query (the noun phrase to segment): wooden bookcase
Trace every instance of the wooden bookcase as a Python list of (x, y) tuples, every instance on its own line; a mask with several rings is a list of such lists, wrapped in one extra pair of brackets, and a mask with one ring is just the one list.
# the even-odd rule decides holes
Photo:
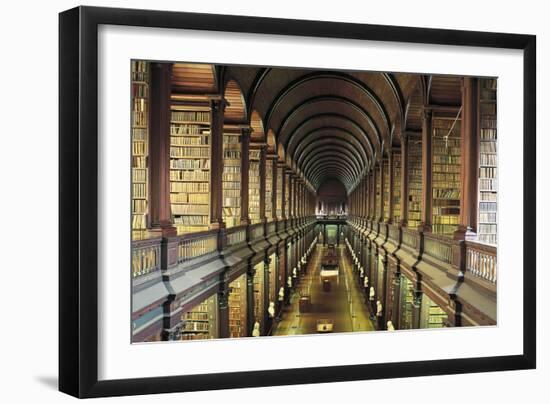
[(260, 322), (261, 330), (263, 326), (264, 314), (265, 310), (264, 297), (264, 274), (263, 261), (255, 265), (255, 272), (253, 280), (254, 306), (254, 321)]
[(215, 294), (182, 315), (183, 326), (181, 336), (181, 340), (213, 339), (218, 337), (217, 322), (217, 295)]
[(381, 199), (382, 193), (380, 177), (380, 167), (381, 166), (377, 165), (375, 170), (376, 180), (375, 208), (376, 206), (375, 214), (375, 218), (377, 222), (380, 217), (381, 217), (382, 213)]
[(408, 179), (408, 227), (417, 229), (421, 222), (422, 202), (422, 144), (421, 135), (410, 135), (408, 143)]
[(440, 328), (445, 327), (448, 317), (445, 311), (444, 311), (425, 294), (423, 294), (421, 307), (420, 314), (420, 328)]
[(284, 174), (285, 176), (285, 185), (284, 189), (285, 189), (284, 193), (285, 203), (284, 215), (286, 218), (290, 218), (290, 174)]
[(249, 156), (249, 217), (251, 224), (259, 223), (261, 222), (260, 211), (260, 149), (250, 149)]
[(228, 302), (229, 316), (229, 334), (230, 338), (247, 337), (247, 320), (246, 316), (247, 310), (246, 283), (246, 274), (245, 273), (229, 284), (229, 290)]
[(132, 91), (132, 134), (131, 143), (132, 149), (132, 240), (139, 240), (147, 238), (148, 194), (148, 117), (149, 91), (149, 66), (147, 62), (141, 61), (131, 61)]
[(412, 282), (407, 279), (404, 275), (400, 275), (400, 314), (399, 329), (413, 329), (414, 293), (414, 287)]
[(393, 167), (393, 222), (398, 224), (401, 220), (401, 153), (398, 151), (393, 151), (392, 161)]
[(269, 292), (268, 301), (275, 303), (277, 302), (277, 274), (276, 259), (276, 255), (274, 252), (270, 257), (269, 268), (268, 266), (269, 280), (269, 289), (268, 287)]
[(479, 208), (478, 227), (477, 232), (479, 241), (484, 243), (497, 245), (497, 193), (498, 189), (497, 174), (498, 159), (497, 158), (497, 123), (496, 119), (497, 115), (496, 97), (497, 83), (497, 79), (480, 79), (480, 138), (479, 199)]
[(282, 208), (282, 204), (283, 198), (282, 200), (283, 186), (283, 167), (281, 166), (277, 166), (276, 190), (276, 216), (278, 220), (282, 220), (283, 216)]
[(229, 228), (240, 225), (241, 207), (241, 149), (241, 133), (232, 133), (225, 131), (223, 137), (223, 166), (222, 183), (223, 205), (222, 216), (227, 228)]
[(435, 234), (452, 235), (457, 228), (459, 222), (461, 190), (461, 176), (460, 172), (461, 158), (461, 122), (452, 118), (433, 118), (433, 129), (432, 150), (433, 154), (432, 171), (432, 195), (433, 199), (432, 222), (432, 232)]
[(265, 171), (265, 214), (267, 221), (272, 221), (273, 213), (272, 207), (273, 203), (272, 204), (273, 181), (273, 167), (272, 160), (268, 159), (266, 160)]
[(384, 182), (383, 197), (384, 195), (383, 210), (383, 217), (385, 220), (389, 219), (390, 214), (389, 210), (390, 200), (389, 202), (390, 190), (389, 178), (390, 170), (389, 159), (385, 158), (382, 165), (383, 169)]
[(170, 177), (170, 197), (172, 218), (178, 234), (182, 234), (200, 231), (208, 230), (210, 219), (210, 169), (211, 164), (210, 135), (210, 111), (208, 107), (172, 105), (171, 118)]

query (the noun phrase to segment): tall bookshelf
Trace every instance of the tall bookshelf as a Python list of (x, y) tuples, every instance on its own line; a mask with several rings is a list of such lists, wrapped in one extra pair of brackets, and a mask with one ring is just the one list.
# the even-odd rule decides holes
[(437, 118), (433, 118), (433, 136), (432, 145), (433, 149), (432, 180), (433, 211), (432, 212), (432, 232), (436, 234), (451, 235), (457, 228), (459, 222), (461, 190), (460, 168), (461, 152), (461, 135), (460, 120)]
[(400, 152), (394, 151), (392, 156), (393, 172), (393, 219), (394, 223), (399, 223), (401, 220), (401, 156)]
[(285, 207), (284, 214), (285, 212), (285, 217), (289, 218), (290, 216), (290, 174), (284, 174), (285, 176), (285, 189), (284, 193), (285, 203)]
[(273, 212), (272, 203), (273, 181), (273, 166), (272, 161), (268, 159), (265, 166), (265, 214), (267, 221), (271, 221)]
[(210, 220), (210, 164), (211, 160), (210, 141), (210, 110), (206, 107), (172, 105), (171, 116), (170, 179), (170, 193), (171, 211), (174, 225), (177, 229), (178, 234), (182, 234), (200, 231), (208, 230)]
[(147, 62), (141, 61), (131, 61), (132, 97), (132, 136), (131, 140), (132, 146), (132, 240), (139, 240), (147, 238), (147, 220), (148, 206), (147, 202), (148, 192), (148, 115), (149, 93), (149, 66)]
[(498, 188), (497, 177), (497, 168), (498, 164), (497, 155), (497, 108), (496, 103), (497, 79), (481, 79), (480, 106), (480, 142), (479, 197), (478, 240), (484, 243), (497, 245), (497, 195)]
[(276, 292), (277, 294), (277, 280), (276, 259), (276, 255), (274, 252), (270, 257), (269, 265), (268, 269), (269, 277), (269, 292), (268, 301), (276, 303), (277, 299)]
[(376, 179), (376, 183), (375, 206), (376, 208), (375, 213), (376, 211), (375, 217), (377, 221), (380, 218), (382, 213), (381, 198), (382, 193), (380, 177), (380, 168), (377, 164), (377, 167), (375, 171)]
[(408, 215), (407, 219), (409, 228), (418, 228), (421, 222), (422, 200), (422, 143), (420, 135), (415, 136), (411, 135), (408, 142)]
[(189, 340), (212, 339), (218, 337), (217, 322), (217, 295), (215, 294), (184, 314), (182, 316), (183, 326), (181, 336), (181, 340)]
[(383, 161), (382, 167), (383, 167), (384, 182), (383, 197), (384, 195), (383, 212), (383, 216), (385, 220), (389, 219), (389, 207), (390, 203), (389, 199), (390, 191), (389, 176), (390, 172), (389, 159), (385, 158)]
[(261, 222), (260, 213), (260, 149), (250, 149), (249, 156), (249, 217), (252, 224), (259, 223)]
[(247, 329), (246, 314), (247, 310), (246, 287), (246, 274), (245, 273), (229, 284), (229, 290), (228, 302), (229, 316), (229, 334), (230, 338), (247, 337)]
[(421, 319), (421, 323), (420, 328), (440, 328), (445, 327), (447, 322), (448, 316), (444, 310), (443, 310), (435, 303), (424, 293), (422, 297), (421, 311), (420, 315)]
[(253, 279), (253, 289), (254, 297), (253, 295), (254, 305), (254, 321), (259, 322), (261, 326), (263, 326), (263, 322), (265, 310), (266, 310), (264, 302), (264, 276), (263, 261), (262, 261), (255, 265), (255, 273)]
[(413, 329), (413, 310), (414, 288), (413, 283), (407, 279), (404, 275), (400, 275), (400, 316), (399, 329)]
[(283, 169), (281, 166), (277, 166), (276, 192), (276, 216), (278, 220), (281, 220), (283, 216), (282, 208), (282, 204), (283, 198), (282, 200), (283, 186)]
[(240, 224), (241, 206), (241, 140), (240, 133), (229, 133), (225, 132), (223, 136), (223, 168), (222, 181), (223, 207), (222, 216), (227, 228), (233, 227)]

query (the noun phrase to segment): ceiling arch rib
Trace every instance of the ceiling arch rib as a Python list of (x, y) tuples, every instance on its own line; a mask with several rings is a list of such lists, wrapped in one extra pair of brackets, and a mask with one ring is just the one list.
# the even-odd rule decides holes
[(322, 161), (318, 160), (311, 163), (304, 174), (310, 178), (312, 174), (323, 167), (327, 165), (332, 165), (337, 166), (347, 173), (349, 174), (349, 179), (357, 178), (357, 174), (354, 168), (347, 162), (343, 160), (330, 160), (328, 156)]
[(374, 149), (362, 127), (356, 122), (345, 115), (334, 113), (320, 113), (318, 114), (307, 117), (304, 121), (298, 122), (289, 138), (288, 143), (284, 146), (288, 150), (292, 150), (295, 146), (297, 141), (302, 137), (301, 132), (308, 133), (315, 129), (322, 127), (335, 127), (340, 128), (350, 133), (354, 134), (356, 139), (360, 141), (368, 151), (368, 155), (372, 157), (375, 153)]
[[(340, 159), (344, 159), (355, 168), (356, 175), (360, 175), (363, 171), (363, 166), (360, 161), (354, 153), (352, 148), (348, 145), (344, 143), (328, 143), (319, 145), (315, 144), (310, 146), (311, 154), (303, 154), (304, 157), (303, 162), (303, 168), (305, 169), (311, 162), (319, 159), (314, 157), (318, 155), (325, 152), (330, 152), (337, 155), (335, 156)], [(342, 155), (338, 156), (337, 153), (342, 153)]]
[(355, 137), (353, 134), (337, 127), (321, 127), (323, 128), (316, 129), (305, 134), (296, 146), (294, 150), (288, 150), (288, 152), (296, 161), (299, 168), (306, 153), (310, 150), (309, 146), (320, 142), (324, 142), (328, 139), (333, 139), (338, 142), (344, 142), (350, 146), (362, 162), (369, 161), (369, 159), (366, 151), (361, 144)]
[(321, 169), (312, 173), (312, 183), (315, 188), (318, 188), (327, 178), (331, 177), (335, 177), (340, 179), (340, 180), (348, 191), (350, 190), (353, 183), (353, 179), (347, 172), (343, 171), (340, 167), (333, 165), (329, 163), (324, 165)]
[(342, 163), (334, 160), (332, 161), (326, 161), (315, 164), (311, 169), (310, 174), (313, 180), (320, 177), (324, 177), (325, 172), (329, 169), (336, 170), (345, 176), (346, 180), (346, 183), (351, 184), (353, 181), (354, 175), (350, 171), (349, 167)]

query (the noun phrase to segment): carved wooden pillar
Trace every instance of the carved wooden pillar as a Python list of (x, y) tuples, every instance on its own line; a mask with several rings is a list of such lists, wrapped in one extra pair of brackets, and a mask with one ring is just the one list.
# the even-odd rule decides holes
[(422, 195), (422, 210), (420, 230), (427, 232), (431, 232), (432, 226), (432, 111), (424, 109), (422, 115)]
[(393, 213), (394, 207), (394, 168), (393, 164), (394, 160), (393, 154), (394, 152), (391, 148), (388, 152), (388, 167), (387, 180), (389, 181), (388, 206), (388, 218), (387, 223), (393, 223), (394, 211)]
[(150, 177), (149, 206), (151, 227), (150, 232), (153, 237), (168, 237), (175, 236), (177, 232), (171, 221), (170, 190), (170, 129), (171, 79), (172, 65), (165, 63), (151, 63), (151, 72), (150, 101), (149, 168)]
[(249, 214), (249, 168), (250, 146), (250, 140), (251, 128), (247, 127), (243, 127), (241, 130), (241, 216), (240, 221), (241, 225), (247, 225), (250, 223)]
[(266, 188), (266, 163), (267, 165), (266, 156), (266, 146), (262, 146), (260, 150), (259, 170), (260, 190), (260, 219), (262, 223), (265, 223), (268, 219), (265, 212), (266, 204), (265, 198)]
[(246, 336), (252, 336), (252, 331), (254, 327), (255, 319), (254, 313), (255, 309), (254, 288), (254, 278), (256, 271), (254, 266), (249, 265), (246, 275), (246, 289), (247, 293), (246, 297), (247, 301), (247, 331)]
[(223, 173), (223, 126), (225, 103), (224, 99), (211, 99), (211, 179), (210, 183), (211, 203), (211, 229), (224, 228), (222, 213), (223, 201), (222, 179)]
[(462, 188), (461, 192), (459, 226), (454, 235), (454, 239), (475, 239), (477, 227), (478, 183), (479, 151), (479, 79), (467, 77), (462, 80), (462, 93), (461, 160), (461, 180)]
[(282, 173), (281, 178), (282, 183), (280, 189), (281, 187), (281, 212), (282, 220), (286, 220), (287, 219), (286, 210), (286, 180), (287, 182), (285, 169), (284, 162), (279, 162), (278, 165), (278, 170), (281, 170)]
[(225, 277), (222, 273), (218, 294), (218, 332), (220, 338), (229, 338), (229, 305), (228, 301), (229, 293), (229, 287), (228, 283), (225, 279)]
[(273, 221), (277, 220), (277, 206), (276, 202), (277, 198), (277, 178), (278, 174), (277, 167), (277, 161), (276, 156), (270, 156), (268, 159), (268, 164), (271, 164), (272, 170), (272, 188), (271, 203), (271, 207), (272, 217), (267, 219)]
[(408, 219), (408, 186), (409, 174), (408, 170), (409, 166), (408, 139), (408, 133), (402, 133), (401, 138), (401, 172), (400, 170), (401, 178), (401, 226), (407, 227)]
[(379, 170), (380, 192), (380, 216), (376, 219), (380, 222), (384, 222), (384, 188), (385, 184), (384, 165), (384, 157), (382, 157), (379, 161), (378, 168), (379, 166)]
[(370, 220), (371, 216), (371, 205), (370, 201), (371, 195), (371, 190), (370, 171), (368, 171), (365, 178), (366, 188), (365, 201), (366, 199), (366, 216), (367, 220)]
[(371, 174), (371, 182), (372, 196), (371, 194), (372, 200), (371, 198), (372, 215), (371, 220), (376, 222), (376, 198), (377, 188), (376, 183), (377, 177), (376, 168), (376, 164), (374, 164)]

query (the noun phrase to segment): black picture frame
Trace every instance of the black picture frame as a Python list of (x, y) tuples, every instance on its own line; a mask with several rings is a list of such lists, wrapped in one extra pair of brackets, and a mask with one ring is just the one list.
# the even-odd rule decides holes
[[(77, 397), (96, 397), (313, 383), (526, 369), (536, 368), (536, 95), (536, 36), (526, 35), (343, 23), (158, 11), (85, 7), (78, 7), (59, 14), (59, 181), (60, 185), (59, 198), (59, 390)], [(523, 355), (473, 358), (291, 369), (98, 381), (98, 201), (98, 65), (98, 28), (100, 24), (252, 33), (413, 43), (518, 49), (523, 51), (524, 68), (523, 107), (524, 152), (523, 159), (524, 197), (523, 224)]]

